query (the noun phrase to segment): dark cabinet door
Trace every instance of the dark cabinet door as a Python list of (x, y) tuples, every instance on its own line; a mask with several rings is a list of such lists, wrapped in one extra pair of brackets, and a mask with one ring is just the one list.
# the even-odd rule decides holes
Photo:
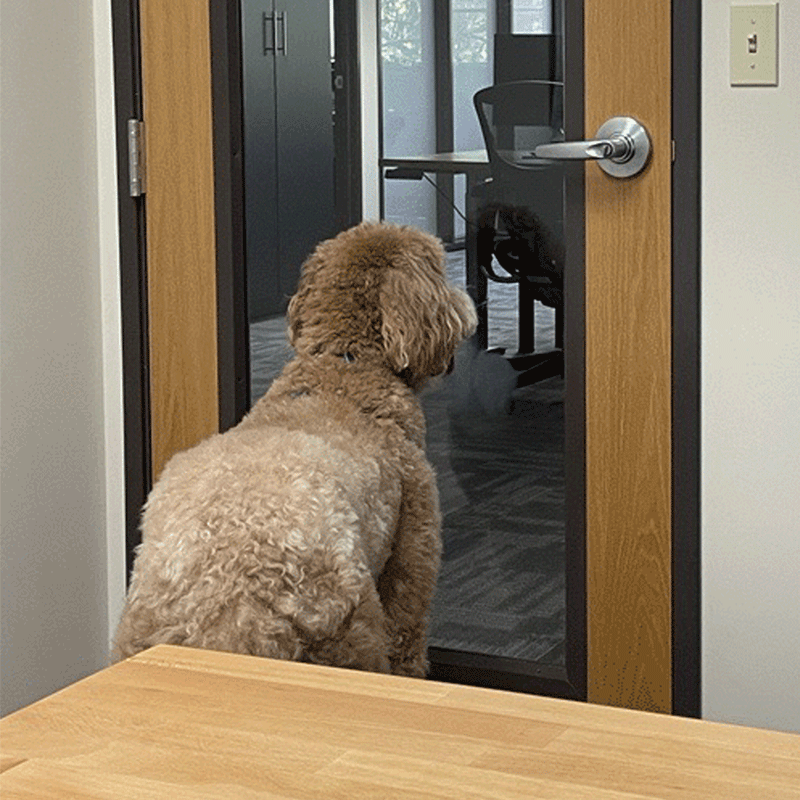
[(248, 315), (251, 322), (284, 312), (287, 298), (294, 292), (301, 264), (317, 242), (331, 235), (334, 225), (334, 185), (333, 96), (331, 73), (330, 16), (327, 0), (303, 0), (287, 6), (286, 1), (242, 0), (242, 44), (244, 115), (245, 204), (246, 256), (248, 280)]
[(334, 234), (334, 174), (333, 91), (331, 57), (330, 11), (328, 0), (275, 0), (277, 49), (276, 56), (276, 92), (278, 113), (277, 146), (278, 183), (279, 187), (278, 218), (280, 265), (279, 289), (282, 303), (295, 292), (301, 264), (319, 242)]
[(279, 278), (277, 255), (278, 229), (276, 211), (278, 200), (276, 145), (275, 61), (274, 54), (266, 48), (273, 38), (272, 25), (273, 9), (262, 0), (242, 0), (242, 49), (244, 128), (245, 218), (246, 254), (248, 281), (248, 315), (250, 319), (259, 319), (277, 312), (277, 300), (279, 293)]

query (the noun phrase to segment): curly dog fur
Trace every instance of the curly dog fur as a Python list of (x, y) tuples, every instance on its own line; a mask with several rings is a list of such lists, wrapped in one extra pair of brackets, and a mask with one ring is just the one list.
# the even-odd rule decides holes
[(437, 239), (411, 228), (375, 223), (363, 223), (319, 245), (303, 266), (298, 288), (288, 307), (289, 339), (297, 355), (238, 426), (172, 458), (150, 494), (143, 514), (142, 536), (128, 597), (115, 638), (115, 657), (123, 658), (161, 642), (416, 676), (425, 675), (428, 614), (438, 572), (441, 546), (438, 498), (434, 474), (424, 454), (425, 423), (416, 393), (429, 377), (447, 370), (458, 344), (473, 332), (477, 316), (468, 295), (445, 280), (443, 249)]

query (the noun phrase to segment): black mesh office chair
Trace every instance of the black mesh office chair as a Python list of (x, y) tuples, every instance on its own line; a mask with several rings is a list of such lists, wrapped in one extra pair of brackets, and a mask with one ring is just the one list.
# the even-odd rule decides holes
[[(563, 169), (560, 165), (533, 158), (533, 149), (537, 144), (563, 139), (561, 128), (562, 84), (543, 81), (520, 81), (483, 88), (473, 96), (490, 163), (491, 177), (479, 188), (477, 250), (479, 267), (490, 280), (519, 284), (519, 352), (515, 360), (520, 369), (532, 370), (524, 383), (557, 374), (563, 369), (563, 270), (564, 261), (562, 199)], [(556, 334), (555, 351), (536, 354), (534, 311), (535, 300), (556, 310)]]

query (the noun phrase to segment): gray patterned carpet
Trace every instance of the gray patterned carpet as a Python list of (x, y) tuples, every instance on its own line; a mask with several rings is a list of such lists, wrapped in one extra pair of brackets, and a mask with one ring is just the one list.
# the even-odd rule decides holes
[[(444, 558), (434, 607), (431, 644), (445, 648), (524, 659), (550, 665), (564, 664), (565, 613), (563, 380), (555, 378), (517, 390), (513, 371), (499, 354), (478, 352), (472, 343), (466, 343), (458, 354), (453, 375), (433, 382), (422, 394), (428, 425), (428, 454), (437, 471), (443, 515)], [(252, 398), (259, 398), (292, 354), (285, 337), (282, 317), (250, 325)], [(489, 295), (489, 347), (502, 347), (510, 353), (516, 350), (516, 287), (491, 283)], [(553, 310), (536, 305), (536, 346), (553, 344)], [(463, 253), (449, 254), (449, 268), (453, 280), (463, 280)]]
[(464, 410), (461, 397), (454, 403), (448, 385), (423, 397), (429, 427), (428, 453), (437, 470), (443, 513), (444, 556), (433, 614), (432, 644), (448, 648), (557, 664), (563, 663), (565, 620), (563, 417), (563, 382), (557, 378), (510, 393), (508, 413), (489, 414), (483, 409)]

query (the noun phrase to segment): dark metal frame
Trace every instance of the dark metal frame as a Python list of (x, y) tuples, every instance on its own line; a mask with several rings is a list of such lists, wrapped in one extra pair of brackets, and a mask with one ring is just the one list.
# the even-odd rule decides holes
[[(673, 430), (673, 713), (689, 716), (700, 716), (700, 311), (699, 255), (700, 229), (700, 0), (673, 0), (673, 136), (677, 146), (673, 172), (673, 306), (672, 310)], [(139, 536), (139, 513), (150, 488), (148, 355), (144, 199), (127, 196), (127, 119), (141, 117), (137, 0), (112, 0), (119, 194), (119, 215), (123, 336), (127, 563), (129, 571)], [(219, 308), (220, 424), (223, 429), (235, 423), (246, 410), (249, 379), (242, 214), (241, 81), (238, 35), (238, 1), (229, 0), (224, 4), (211, 4), (211, 19)], [(568, 635), (577, 641), (564, 670), (517, 660), (459, 653), (432, 648), (433, 677), (506, 689), (581, 698), (586, 696), (585, 553), (573, 553), (567, 573), (570, 627)], [(583, 346), (576, 341), (576, 319), (583, 319), (583, 276), (574, 276), (568, 288), (567, 327), (575, 355), (568, 357), (568, 452), (583, 446)], [(580, 3), (567, 3), (565, 13), (567, 60), (565, 111), (568, 138), (583, 137), (582, 66), (571, 54), (583, 50), (583, 11)], [(572, 465), (566, 479), (576, 499), (568, 529), (585, 531), (585, 467)], [(349, 182), (345, 215), (355, 221), (360, 215), (360, 179)], [(572, 212), (567, 234), (572, 247), (583, 246), (583, 221)], [(582, 170), (568, 170), (568, 198), (583, 196)], [(359, 62), (355, 46), (348, 46), (346, 58), (353, 87)], [(347, 107), (350, 122), (354, 127), (359, 115), (358, 92), (351, 91)], [(348, 152), (360, 159), (359, 138), (351, 133)], [(356, 5), (347, 0), (343, 19), (352, 21)]]
[(112, 0), (112, 26), (115, 85), (118, 193), (118, 213), (120, 241), (124, 440), (125, 475), (126, 567), (128, 576), (132, 568), (135, 548), (140, 541), (139, 524), (141, 510), (151, 486), (150, 421), (146, 256), (145, 197), (129, 197), (127, 177), (128, 171), (127, 120), (142, 118), (142, 101), (138, 9), (138, 0)]
[(335, 110), (337, 122), (334, 127), (336, 162), (335, 173), (337, 229), (345, 229), (362, 219), (362, 173), (360, 88), (358, 42), (353, 32), (358, 30), (358, 12), (355, 0), (337, 0), (334, 5), (334, 43), (336, 63), (336, 81), (341, 77), (342, 85), (335, 88)]
[[(451, 42), (451, 0), (433, 0), (434, 26), (434, 42), (435, 132), (436, 152), (446, 152), (454, 150), (453, 82)], [(436, 185), (439, 190), (436, 195), (437, 232), (444, 242), (452, 243), (454, 235), (453, 205), (450, 199), (454, 197), (454, 175), (440, 173), (435, 176)]]
[(243, 109), (240, 2), (210, 3), (210, 25), (214, 157), (215, 217), (217, 262), (219, 430), (226, 430), (238, 422), (250, 406), (249, 336), (248, 329), (244, 198)]
[(672, 586), (673, 608), (672, 645), (672, 682), (673, 714), (699, 718), (701, 713), (701, 626), (700, 485), (701, 463), (700, 420), (700, 254), (701, 216), (700, 189), (700, 116), (701, 0), (672, 0), (672, 122), (675, 147), (672, 194), (672, 421), (673, 440), (672, 461)]

